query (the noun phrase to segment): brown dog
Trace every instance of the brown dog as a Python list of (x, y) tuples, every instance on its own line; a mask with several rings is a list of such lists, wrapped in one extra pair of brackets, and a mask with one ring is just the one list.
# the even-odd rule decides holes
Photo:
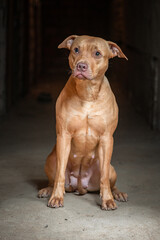
[(108, 67), (108, 63), (109, 59), (117, 56), (121, 58), (127, 58), (116, 44), (96, 37), (72, 35), (63, 41), (58, 47), (61, 48), (67, 48), (70, 50), (69, 63), (72, 73), (68, 81), (57, 100), (56, 105), (56, 122), (57, 142), (50, 155), (48, 156), (45, 167), (45, 171), (49, 180), (49, 186), (39, 191), (38, 197), (47, 197), (51, 195), (47, 206), (55, 208), (63, 206), (63, 197), (65, 190), (71, 192), (76, 191), (80, 194), (84, 194), (88, 191), (96, 191), (100, 189), (100, 195), (102, 199), (102, 209), (108, 210), (117, 208), (113, 198), (119, 201), (127, 201), (127, 194), (121, 192), (115, 187), (116, 177), (116, 172), (110, 163), (113, 149), (113, 134), (116, 128), (118, 120), (118, 109), (116, 101), (107, 79), (104, 75)]

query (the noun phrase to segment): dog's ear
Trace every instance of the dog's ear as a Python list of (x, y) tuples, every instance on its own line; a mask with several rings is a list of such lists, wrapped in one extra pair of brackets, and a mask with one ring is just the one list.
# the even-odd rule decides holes
[(70, 36), (64, 40), (61, 44), (59, 44), (58, 48), (66, 48), (70, 50), (71, 46), (72, 46), (73, 42), (78, 36), (76, 35), (72, 35)]
[(115, 43), (110, 41), (107, 41), (108, 44), (111, 52), (110, 58), (112, 58), (116, 56), (118, 56), (120, 58), (125, 58), (127, 61), (128, 59), (122, 51), (120, 47)]

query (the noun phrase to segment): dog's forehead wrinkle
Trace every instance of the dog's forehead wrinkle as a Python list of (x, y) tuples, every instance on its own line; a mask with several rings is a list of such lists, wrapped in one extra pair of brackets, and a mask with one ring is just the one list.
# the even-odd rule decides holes
[(95, 49), (106, 49), (108, 47), (106, 43), (107, 43), (106, 40), (102, 39), (103, 38), (91, 37), (85, 36), (81, 36), (76, 39), (75, 40), (73, 44), (73, 47), (77, 46), (78, 47), (87, 49), (85, 48), (89, 48), (88, 49), (90, 48)]

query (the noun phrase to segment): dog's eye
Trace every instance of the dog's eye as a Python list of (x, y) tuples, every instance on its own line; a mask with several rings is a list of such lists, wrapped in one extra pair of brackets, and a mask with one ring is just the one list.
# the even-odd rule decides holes
[(79, 49), (76, 47), (74, 50), (75, 53), (79, 53)]
[(96, 50), (95, 55), (97, 57), (101, 56), (101, 54), (98, 50), (97, 52)]

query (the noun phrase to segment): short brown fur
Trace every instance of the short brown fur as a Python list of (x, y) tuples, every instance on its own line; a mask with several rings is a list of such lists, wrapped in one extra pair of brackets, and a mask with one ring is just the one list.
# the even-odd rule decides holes
[(49, 180), (49, 187), (43, 189), (39, 191), (39, 197), (46, 197), (51, 195), (47, 206), (56, 208), (63, 206), (63, 197), (65, 190), (71, 192), (76, 191), (80, 194), (84, 194), (88, 191), (95, 191), (100, 190), (100, 195), (102, 199), (102, 209), (108, 210), (117, 208), (114, 198), (120, 201), (127, 201), (127, 194), (121, 192), (116, 188), (115, 184), (117, 176), (113, 167), (110, 163), (113, 149), (113, 134), (117, 126), (118, 120), (118, 109), (116, 101), (107, 79), (104, 75), (108, 67), (108, 60), (116, 56), (123, 58), (127, 58), (119, 47), (115, 43), (101, 39), (96, 37), (72, 35), (63, 41), (58, 48), (68, 48), (70, 51), (69, 62), (72, 73), (68, 81), (59, 96), (56, 103), (56, 124), (57, 142), (47, 159), (45, 167), (45, 171)]

